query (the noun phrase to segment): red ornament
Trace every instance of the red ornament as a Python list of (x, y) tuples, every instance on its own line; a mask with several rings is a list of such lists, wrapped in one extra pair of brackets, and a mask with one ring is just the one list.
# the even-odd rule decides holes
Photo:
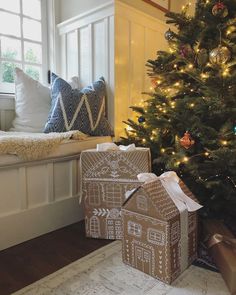
[(190, 134), (187, 130), (184, 135), (180, 140), (180, 145), (186, 149), (188, 149), (194, 145), (195, 144), (195, 140), (192, 139)]
[(226, 5), (220, 1), (214, 5), (212, 9), (212, 14), (217, 17), (224, 18), (228, 15), (228, 9)]
[(157, 80), (158, 82), (157, 78), (153, 78), (151, 81), (152, 85), (154, 88), (158, 86), (158, 84)]

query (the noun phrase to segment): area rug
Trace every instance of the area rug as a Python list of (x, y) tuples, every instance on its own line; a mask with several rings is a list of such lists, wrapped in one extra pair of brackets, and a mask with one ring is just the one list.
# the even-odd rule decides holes
[(159, 281), (145, 274), (122, 263), (121, 252), (121, 243), (116, 241), (86, 256), (33, 284), (13, 294), (16, 295), (106, 295), (115, 295), (119, 294), (124, 295), (195, 295), (226, 295), (230, 294), (220, 274), (194, 266), (192, 266), (187, 270), (170, 286)]

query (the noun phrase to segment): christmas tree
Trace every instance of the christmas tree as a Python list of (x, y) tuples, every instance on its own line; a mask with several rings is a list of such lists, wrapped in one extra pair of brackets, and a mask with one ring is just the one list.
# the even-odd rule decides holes
[(142, 106), (131, 106), (132, 110), (137, 113), (137, 120), (127, 120), (126, 137), (121, 138), (124, 144), (134, 142), (139, 146), (146, 146), (151, 148), (154, 172), (159, 176), (163, 171), (174, 170), (181, 177), (204, 206), (203, 214), (220, 217), (228, 215), (236, 216), (236, 42), (236, 0), (198, 0), (196, 4), (195, 15), (191, 17), (188, 13), (188, 4), (183, 8), (181, 13), (167, 12), (167, 23), (174, 25), (176, 29), (169, 29), (165, 34), (169, 47), (169, 52), (158, 51), (156, 59), (147, 61), (148, 73), (153, 85), (153, 92), (148, 94), (147, 99)]

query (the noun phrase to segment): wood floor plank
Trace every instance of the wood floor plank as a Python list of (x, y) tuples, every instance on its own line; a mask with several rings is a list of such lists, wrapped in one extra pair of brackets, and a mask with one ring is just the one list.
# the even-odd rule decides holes
[(103, 246), (108, 245), (111, 241), (107, 240), (89, 239), (85, 237), (84, 222), (82, 221), (31, 240), (7, 249), (0, 252), (0, 295), (8, 295), (44, 277), (71, 263)]

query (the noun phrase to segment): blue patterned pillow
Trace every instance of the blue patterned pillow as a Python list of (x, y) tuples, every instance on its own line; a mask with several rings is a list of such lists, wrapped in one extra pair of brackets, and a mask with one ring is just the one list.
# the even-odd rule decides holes
[(52, 72), (51, 82), (52, 82), (51, 90), (52, 100), (52, 105), (44, 131), (45, 133), (54, 132), (63, 132), (71, 130), (79, 130), (84, 133), (95, 136), (100, 136), (113, 135), (110, 125), (105, 116), (105, 97), (106, 91), (104, 78), (101, 78), (90, 86), (83, 88), (82, 90), (74, 89), (64, 80)]

